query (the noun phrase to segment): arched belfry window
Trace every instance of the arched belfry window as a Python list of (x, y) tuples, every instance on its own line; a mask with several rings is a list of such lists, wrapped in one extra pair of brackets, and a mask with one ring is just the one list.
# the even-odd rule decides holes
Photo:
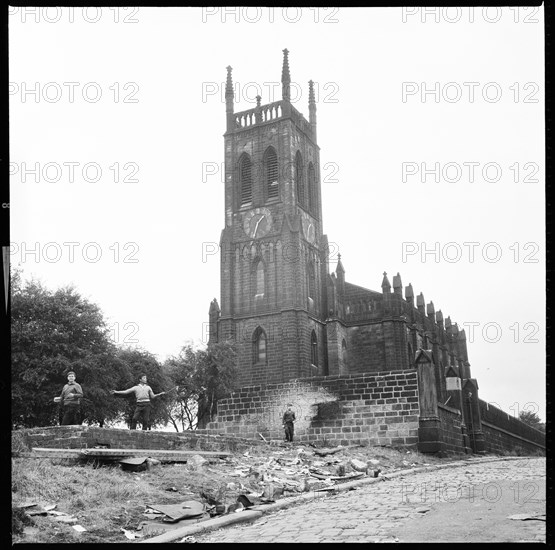
[(295, 161), (295, 176), (297, 195), (297, 200), (299, 205), (304, 207), (305, 203), (305, 190), (304, 185), (303, 164), (302, 157), (299, 151), (297, 151)]
[(276, 198), (279, 196), (278, 175), (278, 164), (276, 150), (270, 146), (266, 151), (264, 155), (264, 174), (266, 186), (266, 194), (268, 199)]
[(252, 342), (253, 350), (253, 364), (263, 363), (267, 363), (267, 340), (265, 331), (261, 327), (257, 327), (253, 334)]
[(311, 364), (317, 366), (318, 364), (318, 344), (316, 334), (314, 330), (312, 330), (311, 337)]
[(408, 362), (409, 366), (412, 366), (414, 361), (414, 358), (411, 344), (409, 342), (408, 344)]
[(315, 213), (316, 209), (316, 183), (315, 172), (314, 167), (312, 162), (310, 162), (308, 168), (308, 208), (311, 213)]
[(249, 204), (252, 200), (252, 163), (248, 154), (244, 153), (239, 160), (239, 174), (241, 198), (241, 205)]
[(343, 339), (342, 342), (342, 355), (343, 363), (346, 364), (347, 362), (348, 357), (347, 353), (348, 353), (347, 349), (347, 345), (345, 339)]

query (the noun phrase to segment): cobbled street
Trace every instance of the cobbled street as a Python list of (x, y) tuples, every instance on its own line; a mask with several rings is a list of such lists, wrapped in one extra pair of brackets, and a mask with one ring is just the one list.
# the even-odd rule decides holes
[[(366, 485), (345, 492), (316, 499), (308, 503), (266, 514), (256, 521), (193, 536), (194, 542), (203, 543), (255, 542), (260, 543), (288, 542), (292, 543), (365, 542), (546, 542), (546, 536), (546, 505), (546, 458), (500, 459), (488, 462), (470, 461), (462, 466), (426, 472), (412, 473)], [(521, 518), (539, 516), (538, 520)], [(519, 514), (515, 520), (508, 517)]]

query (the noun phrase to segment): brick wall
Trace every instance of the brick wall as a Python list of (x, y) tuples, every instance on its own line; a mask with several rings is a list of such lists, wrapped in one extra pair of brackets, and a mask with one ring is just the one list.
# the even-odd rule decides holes
[(283, 439), (282, 414), (291, 402), (297, 418), (295, 425), (295, 440), (303, 442), (321, 441), (337, 445), (361, 444), (380, 445), (416, 445), (418, 441), (418, 420), (419, 410), (416, 371), (412, 370), (299, 379), (288, 383), (243, 388), (218, 403), (218, 415), (216, 420), (207, 426), (206, 433), (222, 433), (250, 438), (259, 438), (259, 434), (268, 439)]

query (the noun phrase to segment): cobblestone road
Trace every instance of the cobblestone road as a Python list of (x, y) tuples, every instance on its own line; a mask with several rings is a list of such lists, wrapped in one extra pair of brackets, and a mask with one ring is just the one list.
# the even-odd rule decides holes
[(546, 522), (539, 520), (508, 519), (508, 516), (518, 514), (537, 515), (546, 513), (546, 458), (524, 458), (514, 460), (499, 460), (487, 462), (469, 462), (461, 467), (409, 474), (360, 487), (340, 494), (332, 495), (286, 509), (266, 514), (256, 521), (194, 536), (195, 541), (201, 543), (255, 542), (259, 543), (288, 542), (298, 543), (361, 542), (546, 542)]

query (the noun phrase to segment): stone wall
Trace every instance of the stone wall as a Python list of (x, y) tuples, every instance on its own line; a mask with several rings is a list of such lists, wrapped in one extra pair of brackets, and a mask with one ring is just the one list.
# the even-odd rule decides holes
[(545, 452), (545, 433), (538, 430), (526, 424), (518, 419), (482, 400), (479, 401), (482, 430), (484, 434), (485, 448), (486, 452), (497, 453), (501, 453), (509, 451), (521, 452), (521, 450), (529, 452)]
[[(247, 450), (254, 445), (265, 445), (261, 435), (267, 440), (282, 440), (284, 436), (281, 418), (289, 402), (296, 413), (295, 440), (306, 443), (317, 442), (327, 445), (373, 445), (418, 446), (421, 452), (460, 454), (468, 452), (468, 435), (465, 440), (462, 415), (458, 409), (437, 403), (437, 416), (422, 412), (416, 370), (302, 379), (284, 384), (244, 388), (218, 403), (218, 418), (205, 429), (180, 433), (76, 426), (59, 426), (12, 430), (12, 450), (21, 451), (36, 447), (77, 449), (101, 446), (108, 448), (217, 451), (230, 452)], [(499, 454), (512, 451), (520, 453), (545, 453), (545, 434), (480, 399), (481, 431), (487, 452)]]
[(207, 426), (205, 433), (221, 433), (249, 438), (284, 439), (282, 416), (289, 402), (296, 413), (295, 440), (308, 443), (317, 441), (332, 445), (350, 445), (354, 444), (414, 446), (418, 443), (418, 419), (419, 409), (416, 370), (411, 370), (299, 379), (288, 383), (243, 388), (218, 403), (218, 415), (216, 420)]
[(193, 450), (230, 452), (247, 449), (255, 444), (261, 444), (261, 441), (249, 441), (238, 438), (198, 433), (194, 431), (182, 432), (172, 432), (150, 431), (118, 429), (83, 426), (58, 426), (16, 430), (12, 431), (12, 450), (29, 450), (33, 447), (78, 449), (100, 446), (113, 449)]
[(463, 454), (466, 452), (464, 438), (462, 428), (462, 415), (460, 411), (451, 407), (438, 403), (439, 426), (440, 426), (439, 432), (442, 445), (442, 452), (450, 454)]

